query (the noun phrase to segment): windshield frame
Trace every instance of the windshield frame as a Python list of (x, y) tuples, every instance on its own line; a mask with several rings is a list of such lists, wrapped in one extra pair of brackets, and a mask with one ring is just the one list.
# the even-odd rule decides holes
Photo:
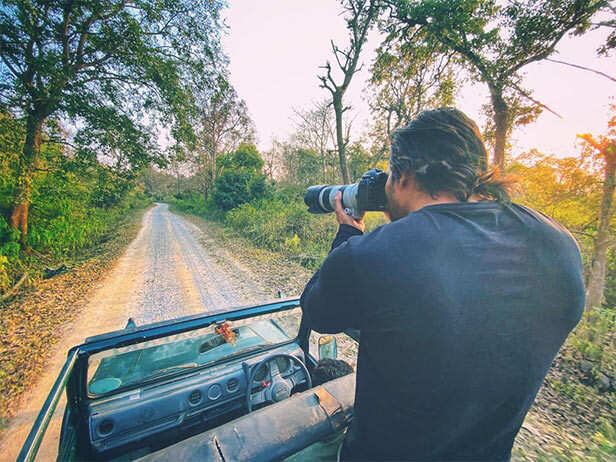
[(231, 311), (221, 312), (214, 314), (206, 313), (178, 318), (171, 320), (113, 332), (90, 338), (84, 344), (79, 346), (80, 354), (79, 362), (80, 366), (79, 389), (78, 401), (92, 401), (115, 395), (126, 393), (144, 386), (160, 382), (165, 382), (183, 375), (192, 375), (205, 369), (274, 349), (295, 342), (302, 347), (302, 343), (307, 344), (307, 340), (310, 330), (306, 328), (302, 316), (296, 337), (280, 343), (266, 346), (258, 350), (248, 351), (229, 357), (214, 361), (204, 365), (175, 372), (123, 387), (104, 394), (93, 395), (88, 393), (88, 380), (87, 376), (89, 359), (91, 355), (103, 351), (141, 343), (148, 341), (205, 328), (223, 321), (236, 321), (254, 317), (292, 310), (300, 307), (299, 298), (289, 298), (264, 304), (237, 308)]

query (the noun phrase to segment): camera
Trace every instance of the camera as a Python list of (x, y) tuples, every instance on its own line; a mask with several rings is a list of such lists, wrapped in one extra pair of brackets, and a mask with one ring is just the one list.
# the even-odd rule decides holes
[(386, 209), (386, 203), (385, 186), (388, 176), (386, 173), (378, 169), (371, 169), (362, 175), (361, 179), (356, 183), (348, 185), (317, 185), (309, 187), (304, 197), (304, 201), (308, 208), (308, 212), (316, 214), (334, 212), (334, 199), (338, 191), (342, 191), (342, 206), (347, 214), (355, 218), (360, 218), (365, 211), (382, 211)]

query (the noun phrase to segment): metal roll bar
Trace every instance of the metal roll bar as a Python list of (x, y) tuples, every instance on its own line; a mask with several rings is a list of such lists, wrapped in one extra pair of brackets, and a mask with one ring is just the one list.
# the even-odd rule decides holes
[(79, 348), (74, 348), (69, 353), (67, 359), (46, 400), (17, 458), (17, 462), (29, 462), (34, 460), (48, 425), (56, 408), (61, 395), (65, 388), (78, 356)]

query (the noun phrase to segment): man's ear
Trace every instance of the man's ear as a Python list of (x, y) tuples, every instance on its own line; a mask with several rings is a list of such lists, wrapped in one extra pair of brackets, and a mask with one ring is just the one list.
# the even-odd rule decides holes
[(399, 180), (400, 187), (403, 189), (407, 189), (410, 188), (415, 189), (415, 182), (414, 175), (411, 173), (405, 172), (401, 172), (401, 176)]

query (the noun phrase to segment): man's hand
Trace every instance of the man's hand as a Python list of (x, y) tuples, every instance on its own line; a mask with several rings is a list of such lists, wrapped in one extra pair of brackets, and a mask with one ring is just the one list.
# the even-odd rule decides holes
[(338, 223), (347, 225), (352, 226), (358, 229), (363, 232), (365, 232), (365, 225), (363, 219), (363, 213), (361, 218), (356, 219), (351, 216), (346, 214), (342, 206), (342, 194), (339, 190), (336, 194), (334, 202), (335, 202), (334, 207), (335, 212)]

